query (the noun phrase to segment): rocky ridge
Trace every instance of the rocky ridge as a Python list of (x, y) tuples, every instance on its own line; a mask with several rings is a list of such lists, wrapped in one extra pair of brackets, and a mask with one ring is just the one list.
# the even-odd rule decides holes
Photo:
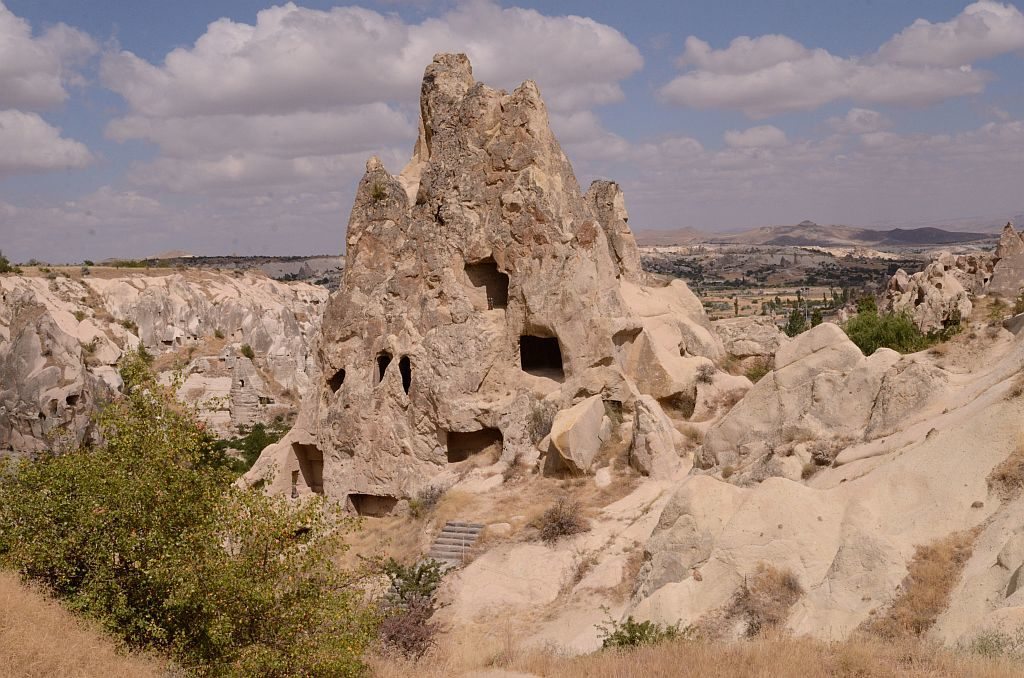
[[(0, 277), (0, 449), (24, 455), (48, 448), (58, 436), (77, 444), (89, 435), (89, 419), (96, 405), (118, 391), (122, 384), (115, 365), (123, 352), (142, 344), (156, 357), (155, 365), (167, 382), (178, 372), (184, 380), (179, 394), (188, 402), (198, 404), (203, 417), (223, 436), (235, 434), (239, 425), (270, 420), (274, 415), (293, 409), (300, 393), (308, 388), (316, 369), (307, 348), (318, 329), (327, 291), (305, 283), (278, 283), (260, 275), (187, 271), (162, 274), (118, 273), (85, 277), (8, 275)], [(242, 355), (243, 344), (252, 349), (254, 361)]]

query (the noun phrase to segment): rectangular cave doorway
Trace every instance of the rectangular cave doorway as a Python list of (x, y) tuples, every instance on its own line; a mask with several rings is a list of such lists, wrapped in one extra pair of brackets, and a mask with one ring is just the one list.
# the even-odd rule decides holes
[(557, 338), (526, 335), (521, 335), (519, 344), (521, 365), (522, 370), (530, 374), (546, 377), (560, 381), (564, 379), (564, 370), (561, 350)]
[(358, 493), (348, 494), (348, 498), (351, 503), (353, 508), (359, 516), (376, 517), (383, 517), (389, 515), (394, 509), (398, 502), (398, 498), (387, 496)]
[(465, 271), (473, 287), (484, 290), (488, 310), (507, 308), (508, 300), (509, 280), (508, 275), (498, 269), (497, 264), (492, 257), (478, 262), (465, 265)]
[(293, 498), (306, 491), (324, 495), (323, 480), (323, 453), (314, 445), (292, 443), (292, 449), (298, 462), (298, 469), (292, 472), (292, 494)]
[(501, 455), (503, 447), (503, 436), (499, 428), (485, 428), (480, 430), (468, 432), (447, 431), (447, 459), (449, 463), (457, 463), (473, 458), (493, 463), (497, 462)]

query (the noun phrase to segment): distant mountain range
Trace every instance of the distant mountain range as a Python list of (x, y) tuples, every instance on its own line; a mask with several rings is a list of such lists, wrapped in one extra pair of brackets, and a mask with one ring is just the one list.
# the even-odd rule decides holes
[(991, 241), (998, 236), (993, 232), (969, 231), (954, 231), (933, 227), (911, 228), (896, 228), (883, 230), (835, 225), (823, 226), (810, 221), (805, 221), (795, 225), (763, 227), (735, 233), (711, 234), (692, 229), (635, 231), (638, 243), (643, 246), (661, 246), (709, 243), (785, 246), (865, 247), (899, 247), (956, 244)]

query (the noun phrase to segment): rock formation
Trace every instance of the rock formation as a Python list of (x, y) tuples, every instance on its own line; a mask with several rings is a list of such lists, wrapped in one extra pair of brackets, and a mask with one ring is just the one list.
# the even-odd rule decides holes
[[(290, 436), (268, 449), (246, 479), (250, 482), (273, 475), (267, 489), (297, 495), (314, 490), (344, 500), (360, 514), (386, 511), (423, 488), (452, 465), (493, 454), (491, 461), (528, 465), (539, 461), (547, 473), (588, 473), (635, 446), (638, 467), (656, 474), (680, 461), (664, 418), (689, 419), (701, 397), (697, 369), (725, 355), (699, 301), (681, 281), (653, 281), (643, 274), (618, 185), (597, 181), (584, 196), (551, 130), (537, 85), (527, 81), (510, 94), (477, 83), (465, 55), (441, 54), (427, 67), (422, 84), (420, 130), (411, 161), (397, 177), (372, 158), (358, 187), (348, 226), (345, 272), (340, 290), (327, 304), (318, 356), (324, 379), (311, 393)], [(641, 394), (653, 396), (638, 409)]]
[(910, 276), (901, 268), (890, 278), (885, 294), (884, 309), (889, 312), (907, 313), (920, 330), (927, 333), (937, 331), (968, 318), (973, 307), (969, 296), (984, 293), (992, 277), (992, 259), (984, 255), (963, 255), (955, 256), (944, 253), (926, 266), (924, 270)]
[(972, 308), (970, 298), (992, 294), (1008, 301), (1014, 301), (1024, 290), (1024, 236), (1016, 232), (1011, 223), (1006, 224), (993, 254), (952, 255), (943, 252), (923, 270), (911, 276), (900, 268), (890, 279), (885, 294), (884, 309), (891, 312), (908, 313), (921, 331), (928, 332), (939, 330), (969, 316)]
[(1011, 223), (1007, 223), (1003, 230), (998, 244), (994, 254), (996, 261), (989, 289), (993, 293), (998, 294), (1007, 299), (1015, 299), (1024, 289), (1024, 234), (1018, 234)]
[[(294, 406), (300, 392), (308, 387), (315, 367), (307, 348), (317, 330), (326, 290), (303, 283), (278, 283), (259, 275), (188, 271), (164, 275), (131, 273), (75, 278), (55, 274), (52, 278), (9, 275), (0, 278), (0, 451), (31, 453), (47, 448), (60, 435), (79, 443), (88, 433), (88, 421), (96, 403), (116, 392), (122, 385), (115, 366), (123, 351), (143, 343), (157, 358), (156, 366), (166, 378), (179, 369), (185, 379), (181, 394), (188, 402), (200, 405), (201, 414), (224, 436), (236, 434), (238, 425), (268, 420), (273, 414)], [(249, 344), (255, 355), (255, 363), (240, 354), (242, 344)]]

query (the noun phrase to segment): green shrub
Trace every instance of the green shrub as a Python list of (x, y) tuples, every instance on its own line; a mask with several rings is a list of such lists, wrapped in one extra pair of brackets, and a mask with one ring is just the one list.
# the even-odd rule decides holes
[(762, 358), (753, 362), (749, 368), (745, 371), (745, 375), (751, 382), (756, 383), (771, 371), (771, 366), (770, 361)]
[(12, 267), (8, 258), (2, 254), (2, 251), (0, 251), (0, 274), (14, 272), (14, 268)]
[(250, 345), (246, 343), (241, 346), (240, 351), (242, 355), (250, 360), (254, 360), (256, 356), (254, 351)]
[(848, 320), (844, 327), (848, 336), (861, 350), (866, 355), (871, 355), (879, 348), (886, 347), (902, 353), (912, 353), (925, 349), (945, 336), (945, 333), (929, 336), (921, 332), (907, 314), (881, 314), (869, 308), (860, 312)]
[(239, 426), (239, 435), (233, 438), (220, 440), (215, 443), (216, 448), (226, 454), (229, 448), (241, 451), (241, 458), (229, 460), (229, 465), (234, 472), (240, 474), (249, 470), (257, 460), (262, 452), (266, 447), (279, 441), (287, 434), (289, 427), (280, 420), (276, 420), (268, 426), (261, 423), (256, 423), (250, 427), (243, 425)]
[(221, 329), (217, 328), (214, 332), (214, 337), (217, 339), (223, 339), (226, 337)]
[(386, 188), (382, 183), (374, 183), (371, 188), (371, 193), (370, 191), (371, 199), (375, 202), (380, 202), (386, 199), (388, 195)]
[(790, 314), (787, 324), (784, 330), (787, 335), (793, 338), (807, 329), (807, 324), (801, 309), (794, 308)]
[(665, 625), (650, 621), (636, 622), (632, 616), (628, 616), (625, 620), (621, 622), (610, 620), (604, 624), (596, 625), (601, 634), (602, 649), (617, 648), (628, 648), (661, 643), (687, 637), (687, 632), (681, 629), (679, 624)]
[(712, 384), (716, 370), (714, 366), (706, 363), (699, 366), (696, 373), (696, 378), (697, 382), (705, 384)]
[(77, 310), (73, 312), (73, 314), (77, 322), (83, 322), (86, 317), (86, 313), (81, 310)]
[(297, 504), (234, 487), (231, 474), (204, 427), (149, 371), (144, 351), (128, 353), (120, 373), (130, 376), (125, 395), (102, 409), (95, 420), (101, 442), (63, 455), (49, 455), (7, 466), (0, 482), (0, 561), (46, 587), (72, 609), (98, 619), (132, 646), (163, 650), (188, 672), (219, 676), (360, 675), (365, 671), (360, 658), (373, 636), (377, 617), (351, 575), (338, 569), (332, 561), (343, 545), (340, 541), (352, 522), (333, 513), (319, 498)]
[(438, 485), (432, 485), (422, 490), (413, 498), (409, 500), (409, 507), (411, 515), (416, 518), (421, 518), (434, 509), (447, 490), (445, 487)]
[(1024, 313), (1024, 291), (1022, 291), (1017, 297), (1014, 304), (1013, 311), (1013, 315)]
[(123, 319), (117, 322), (124, 328), (136, 335), (139, 335), (139, 329), (137, 323), (131, 320), (127, 319)]
[(389, 601), (395, 604), (403, 604), (417, 598), (433, 599), (444, 575), (443, 563), (433, 559), (425, 559), (406, 565), (393, 558), (389, 559), (383, 563), (382, 569), (390, 581), (390, 585), (387, 597)]

